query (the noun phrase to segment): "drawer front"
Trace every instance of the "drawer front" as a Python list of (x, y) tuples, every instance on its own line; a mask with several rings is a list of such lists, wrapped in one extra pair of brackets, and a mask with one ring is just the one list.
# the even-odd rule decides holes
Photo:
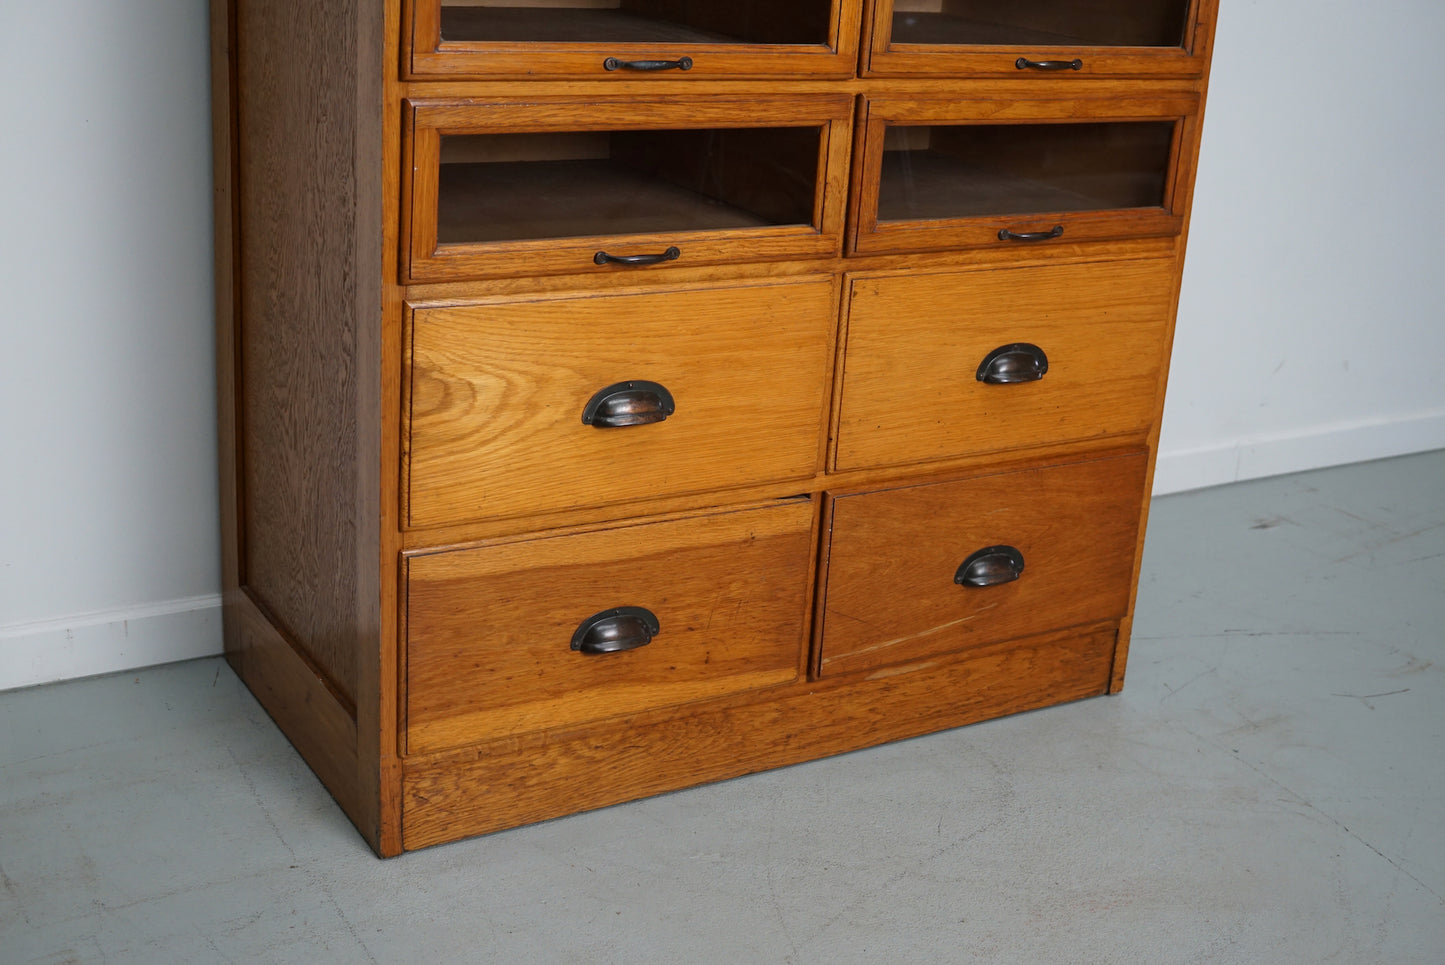
[(1029, 0), (873, 0), (864, 75), (1003, 76), (1025, 78), (1081, 78), (1091, 76), (1153, 77), (1193, 76), (1202, 73), (1218, 0)]
[(835, 461), (839, 470), (920, 462), (985, 452), (1144, 432), (1154, 417), (1174, 295), (1174, 262), (1169, 259), (1138, 260), (947, 272), (851, 276), (847, 342)]
[(867, 669), (1067, 627), (1116, 620), (1126, 613), (1132, 577), (1146, 466), (1144, 452), (1085, 462), (884, 491), (835, 496), (831, 501), (831, 533), (827, 552), (826, 595), (821, 632), (821, 671), (824, 676)]
[(768, 75), (850, 77), (856, 62), (861, 0), (657, 0), (410, 0), (410, 73), (412, 77), (631, 80), (642, 78), (667, 84)]
[(683, 267), (788, 258), (833, 256), (841, 251), (853, 99), (844, 93), (794, 95), (659, 97), (618, 96), (416, 100), (406, 102), (410, 161), (405, 171), (405, 276), (415, 282), (557, 274), (657, 273)]
[(1025, 84), (1016, 97), (903, 99), (869, 98), (860, 113), (861, 140), (849, 250), (862, 254), (963, 248), (1048, 246), (1080, 241), (1179, 235), (1188, 204), (1192, 147), (1197, 142), (1199, 98), (1195, 95), (1042, 98)]
[[(818, 470), (826, 391), (830, 378), (836, 288), (831, 278), (783, 283), (418, 308), (411, 310), (409, 453), (409, 520), (413, 527), (639, 501), (664, 496), (810, 477)], [(604, 427), (605, 422), (628, 421), (627, 409), (637, 409), (650, 423)], [(599, 409), (590, 425), (583, 418), (594, 399)]]
[[(813, 515), (811, 502), (801, 499), (759, 509), (413, 557), (407, 559), (407, 747), (413, 755), (516, 733), (570, 726), (795, 681), (801, 668)], [(651, 641), (632, 649), (592, 654), (583, 651), (611, 637), (632, 643), (649, 636)], [(571, 647), (585, 621), (601, 614), (600, 624)]]

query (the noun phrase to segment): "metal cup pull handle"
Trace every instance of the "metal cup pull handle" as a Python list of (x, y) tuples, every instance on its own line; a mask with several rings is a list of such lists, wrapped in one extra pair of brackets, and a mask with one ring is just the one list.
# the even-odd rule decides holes
[(1023, 572), (1025, 563), (1022, 553), (1015, 547), (1008, 545), (996, 545), (977, 550), (966, 558), (955, 573), (954, 582), (965, 587), (987, 587), (1004, 584), (1018, 580)]
[(628, 651), (648, 645), (660, 631), (660, 623), (656, 615), (646, 608), (633, 606), (624, 606), (598, 612), (582, 622), (574, 632), (571, 642), (571, 650), (590, 656)]

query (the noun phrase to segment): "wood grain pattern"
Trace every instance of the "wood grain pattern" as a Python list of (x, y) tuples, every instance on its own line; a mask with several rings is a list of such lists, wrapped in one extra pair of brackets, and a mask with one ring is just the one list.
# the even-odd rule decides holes
[(358, 780), (364, 809), (358, 828), (378, 856), (400, 854), (400, 760), (396, 723), (398, 678), (396, 633), (398, 534), (397, 490), (399, 473), (397, 435), (401, 407), (395, 402), (400, 366), (394, 354), (398, 348), (403, 296), (396, 277), (401, 135), (400, 97), (395, 70), (376, 70), (376, 64), (399, 63), (399, 13), (393, 4), (371, 2), (358, 8), (356, 16), (358, 79), (355, 95), (358, 145), (363, 145), (357, 167), (357, 234), (372, 241), (356, 247), (354, 273), (357, 284), (358, 459), (356, 528), (358, 585), (361, 599), (353, 634), (357, 655), (356, 715)]
[(1090, 628), (992, 647), (871, 676), (820, 682), (747, 703), (728, 702), (662, 718), (622, 719), (573, 734), (531, 742), (502, 743), (469, 756), (407, 764), (403, 792), (404, 844), (409, 850), (628, 800), (1103, 693), (1107, 685), (1115, 633), (1112, 627)]
[(354, 268), (360, 239), (357, 232), (358, 191), (355, 2), (328, 0), (305, 4), (265, 0), (244, 0), (238, 7), (239, 156), (242, 450), (245, 491), (244, 581), (344, 696), (353, 700), (357, 683), (355, 623), (365, 595), (376, 591), (358, 586), (358, 485), (361, 376), (356, 363), (360, 303)]
[[(1103, 460), (834, 498), (826, 553), (825, 602), (820, 629), (821, 673), (825, 676), (869, 669), (1080, 624), (1119, 619), (1127, 608), (1146, 458), (1143, 452)], [(1020, 550), (1026, 566), (1017, 581), (987, 587), (964, 587), (953, 582), (956, 570), (972, 552), (1004, 544)]]
[[(1180, 47), (1162, 42), (1180, 11), (1167, 0), (895, 0), (920, 14), (993, 19), (994, 34), (890, 36), (893, 0), (692, 0), (549, 1), (542, 20), (508, 0), (447, 2), (492, 38), (441, 39), (442, 0), (212, 0), (224, 598), (228, 658), (380, 855), (1116, 689), (1120, 686), (1196, 159), (1217, 0), (1190, 0)], [(928, 211), (877, 217), (887, 127), (1055, 126), (1152, 120), (1173, 131), (1161, 204), (1157, 165), (1084, 154), (1059, 190), (1091, 200), (1102, 176), (1120, 207), (1026, 212), (1022, 223)], [(442, 162), (473, 163), (499, 145), (530, 164), (523, 144), (642, 171), (647, 181), (728, 204), (745, 222), (732, 227), (669, 212), (639, 195), (571, 237), (517, 236), (513, 215), (478, 209), (460, 236), (439, 219)], [(613, 598), (643, 584), (657, 589), (664, 631), (642, 650), (587, 659), (566, 647), (580, 614), (643, 600)], [(631, 377), (678, 386), (679, 413), (659, 426), (604, 432), (580, 425), (580, 407), (597, 387)], [(943, 543), (1023, 542), (1027, 573), (963, 613)], [(1045, 381), (972, 396), (977, 355), (1012, 340), (1044, 344), (1052, 366)], [(747, 129), (761, 142), (719, 169), (671, 133)], [(593, 265), (594, 253), (644, 254), (680, 245), (684, 258), (645, 270)], [(691, 71), (605, 72), (603, 58), (668, 59), (692, 55)], [(1034, 247), (997, 241), (997, 229), (1042, 230), (1067, 220), (1066, 236)], [(938, 157), (980, 168), (1006, 152), (945, 143)], [(1085, 60), (1080, 72), (1019, 72), (1016, 57)], [(1034, 181), (1034, 144), (1022, 144), (997, 176)], [(528, 32), (572, 18), (588, 35), (531, 44)], [(935, 200), (960, 187), (946, 171), (923, 188)], [(790, 126), (810, 134), (778, 153), (773, 134)], [(597, 17), (625, 25), (611, 36), (581, 24)], [(915, 574), (948, 569), (947, 594)], [(598, 155), (573, 149), (611, 136), (620, 143)], [(640, 230), (624, 222), (639, 214), (665, 220)], [(1135, 33), (1103, 36), (1100, 17)], [(591, 433), (580, 449), (562, 429)], [(1043, 35), (1070, 29), (1087, 44)]]
[[(969, 453), (1144, 432), (1153, 413), (1174, 281), (1174, 263), (1165, 259), (964, 272), (853, 277), (851, 301), (835, 463), (841, 469), (919, 462)], [(1014, 343), (1034, 343), (1047, 354), (1049, 369), (1039, 381), (998, 386), (977, 381), (977, 368), (990, 351)]]
[[(828, 379), (835, 290), (830, 278), (795, 283), (683, 290), (416, 309), (412, 317), (410, 452), (410, 523), (417, 526), (646, 499), (725, 486), (810, 476), (815, 469)], [(658, 424), (608, 429), (582, 424), (581, 415), (590, 398), (605, 387), (629, 380), (660, 382), (676, 398), (677, 412)]]
[(294, 643), (285, 639), (265, 613), (244, 592), (227, 600), (227, 660), (349, 817), (360, 829), (370, 826), (372, 806), (363, 793), (357, 762), (358, 732), (352, 708), (336, 694), (324, 672), (301, 656)]
[[(806, 499), (769, 508), (409, 558), (408, 564), (407, 749), (412, 755), (528, 731), (566, 727), (793, 681), (798, 672), (811, 543), (812, 506)], [(587, 617), (622, 606), (644, 607), (657, 616), (662, 630), (649, 644), (631, 651), (590, 656), (569, 649), (573, 634)]]

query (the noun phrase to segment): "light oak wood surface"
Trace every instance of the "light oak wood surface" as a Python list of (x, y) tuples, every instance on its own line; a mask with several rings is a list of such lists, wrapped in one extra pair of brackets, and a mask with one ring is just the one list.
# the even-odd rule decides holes
[[(226, 649), (234, 667), (381, 856), (1120, 688), (1199, 144), (1217, 0), (686, 0), (211, 0), (215, 97), (218, 369)], [(627, 379), (663, 382), (678, 408), (657, 425), (601, 430), (581, 424), (581, 409), (598, 389)], [(583, 657), (564, 640), (591, 609), (650, 606), (662, 630), (642, 649)], [(1020, 581), (966, 590), (950, 580), (968, 545), (1014, 541), (1028, 560)], [(1051, 363), (1041, 382), (981, 387), (973, 375), (983, 352), (1014, 341), (1040, 344)], [(606, 70), (606, 58), (672, 61), (686, 53), (692, 69)], [(672, 246), (681, 257), (654, 265), (596, 264), (596, 254), (651, 255)], [(1019, 58), (1081, 61), (1079, 71), (1020, 70)], [(1064, 235), (1029, 243), (998, 234), (1052, 230)]]
[[(811, 477), (818, 464), (818, 440), (824, 423), (836, 300), (831, 278), (785, 283), (414, 309), (410, 373), (410, 522), (421, 525), (654, 498), (722, 486)], [(583, 408), (600, 389), (629, 380), (649, 380), (671, 391), (677, 411), (661, 423), (604, 429), (582, 423)]]
[[(846, 347), (835, 465), (843, 469), (921, 462), (959, 455), (1141, 432), (1154, 414), (1154, 390), (1164, 358), (1164, 342), (1174, 286), (1174, 262), (1165, 260), (1138, 260), (1023, 268), (851, 277)], [(1046, 354), (1049, 369), (1038, 382), (989, 384), (977, 380), (977, 367), (992, 350), (1016, 343), (1034, 344)]]
[[(776, 507), (414, 557), (408, 560), (407, 749), (414, 754), (530, 731), (562, 727), (791, 682), (798, 677), (804, 645), (800, 622), (805, 607), (813, 512), (809, 500), (795, 500)], [(646, 646), (624, 652), (588, 655), (569, 649), (574, 632), (588, 617), (623, 606), (644, 607), (657, 617), (661, 630)]]
[[(835, 496), (824, 565), (826, 598), (820, 629), (821, 672), (823, 676), (869, 669), (1073, 625), (1119, 619), (1126, 610), (1146, 456), (1138, 453), (1109, 459), (875, 492)], [(993, 586), (962, 586), (953, 581), (958, 568), (975, 550), (1007, 545), (1021, 552), (1025, 567), (1017, 580)]]

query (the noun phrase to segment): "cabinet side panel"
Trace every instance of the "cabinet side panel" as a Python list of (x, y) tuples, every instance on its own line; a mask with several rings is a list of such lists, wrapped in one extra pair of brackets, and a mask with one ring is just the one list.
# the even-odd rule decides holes
[(380, 285), (379, 277), (357, 278), (357, 251), (365, 225), (358, 206), (373, 202), (359, 192), (357, 7), (362, 0), (237, 0), (234, 53), (237, 85), (238, 291), (240, 312), (238, 425), (241, 487), (241, 581), (288, 639), (299, 648), (346, 705), (354, 706), (358, 688), (358, 631), (374, 605), (375, 586), (363, 586), (359, 576), (366, 476), (372, 476), (357, 427), (375, 423), (375, 413), (362, 411), (363, 381), (377, 378), (359, 367), (358, 346), (365, 337), (375, 338), (375, 308), (357, 290)]

